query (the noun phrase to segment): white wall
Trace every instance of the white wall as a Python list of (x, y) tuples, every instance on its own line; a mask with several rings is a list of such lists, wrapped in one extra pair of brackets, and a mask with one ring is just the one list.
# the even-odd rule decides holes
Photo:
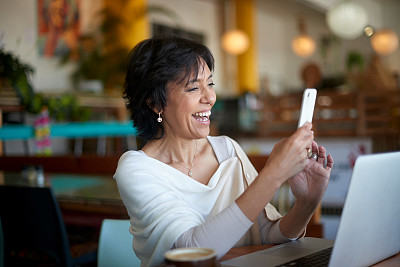
[[(309, 34), (317, 40), (321, 34), (328, 32), (325, 21), (324, 14), (320, 11), (303, 6), (301, 1), (295, 0), (256, 0), (258, 28), (257, 26), (259, 55), (258, 62), (260, 70), (260, 79), (268, 78), (272, 93), (278, 94), (289, 91), (301, 90), (303, 86), (299, 74), (300, 68), (307, 60), (296, 57), (291, 50), (290, 43), (297, 33), (296, 19), (300, 15), (305, 15)], [(36, 0), (0, 0), (0, 44), (5, 45), (6, 49), (14, 51), (21, 56), (23, 60), (33, 65), (36, 70), (33, 80), (36, 91), (62, 91), (71, 89), (69, 74), (74, 66), (71, 65), (60, 67), (57, 59), (50, 59), (39, 56), (36, 44), (37, 40), (37, 19)], [(216, 59), (216, 65), (215, 80), (217, 93), (224, 95), (232, 93), (228, 83), (223, 75), (224, 71), (224, 62), (231, 64), (232, 60), (227, 59), (220, 47), (221, 27), (221, 10), (218, 3), (222, 0), (148, 0), (150, 5), (163, 5), (173, 10), (181, 18), (183, 26), (187, 29), (203, 33), (206, 37), (206, 44), (212, 51)], [(371, 19), (376, 27), (388, 26), (400, 35), (400, 0), (358, 0), (359, 3), (365, 6)], [(367, 55), (372, 52), (367, 37), (361, 37), (355, 41), (344, 41), (329, 64), (322, 66), (325, 75), (343, 71), (345, 55), (350, 48), (355, 48)], [(93, 29), (90, 18), (101, 5), (101, 0), (83, 0), (81, 18), (82, 28), (85, 32)], [(390, 69), (400, 72), (400, 50), (383, 59)], [(162, 22), (173, 27), (174, 22), (168, 17), (159, 14), (150, 16), (152, 21)], [(322, 63), (320, 56), (316, 53), (310, 59)], [(234, 78), (235, 74), (231, 73), (227, 76)]]
[[(70, 79), (70, 74), (74, 67), (72, 64), (60, 66), (58, 58), (46, 58), (39, 55), (37, 43), (38, 35), (37, 8), (37, 1), (31, 0), (0, 0), (0, 45), (4, 45), (7, 51), (12, 51), (18, 54), (24, 62), (29, 63), (35, 68), (35, 73), (33, 76), (33, 84), (36, 91), (64, 91), (71, 90), (72, 87)], [(91, 23), (90, 17), (101, 5), (101, 1), (95, 0), (83, 0), (81, 6), (82, 10), (80, 20), (80, 28), (83, 33), (92, 30), (94, 26)]]

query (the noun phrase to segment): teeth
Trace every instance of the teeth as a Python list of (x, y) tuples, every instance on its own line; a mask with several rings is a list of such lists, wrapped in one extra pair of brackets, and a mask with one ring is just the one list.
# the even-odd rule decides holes
[(210, 116), (211, 115), (211, 111), (207, 111), (209, 112), (200, 112), (194, 114), (197, 116), (203, 117)]
[(208, 121), (208, 118), (206, 117), (203, 118), (200, 117), (198, 118), (195, 119), (202, 122)]

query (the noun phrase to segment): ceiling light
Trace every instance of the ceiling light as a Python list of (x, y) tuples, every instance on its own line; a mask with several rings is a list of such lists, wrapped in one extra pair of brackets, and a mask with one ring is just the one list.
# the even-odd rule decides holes
[(316, 48), (316, 46), (315, 42), (312, 38), (305, 34), (299, 34), (292, 42), (292, 48), (296, 55), (297, 55), (301, 57), (308, 57), (314, 53)]
[(335, 6), (328, 11), (326, 17), (327, 23), (332, 32), (339, 37), (352, 40), (355, 39), (361, 35), (368, 22), (368, 17), (366, 12), (364, 8), (358, 4), (352, 1), (344, 1)]
[(296, 55), (297, 55), (304, 58), (310, 56), (314, 53), (316, 48), (316, 44), (314, 40), (308, 35), (306, 29), (306, 25), (303, 18), (299, 18), (298, 21), (297, 25), (298, 27), (299, 35), (295, 37), (292, 41), (292, 49)]
[(224, 50), (228, 53), (234, 55), (239, 55), (247, 51), (250, 45), (250, 41), (249, 38), (246, 33), (240, 30), (236, 29), (235, 30), (231, 30), (225, 33), (222, 37), (221, 43)]
[(372, 36), (370, 40), (373, 48), (376, 53), (383, 55), (388, 55), (396, 51), (399, 45), (399, 40), (397, 35), (393, 30), (386, 28), (375, 32)]

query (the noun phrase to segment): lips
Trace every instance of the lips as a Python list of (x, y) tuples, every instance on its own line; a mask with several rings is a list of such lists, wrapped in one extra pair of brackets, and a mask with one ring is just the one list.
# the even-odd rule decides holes
[(211, 111), (207, 111), (205, 112), (196, 112), (196, 113), (192, 115), (197, 121), (201, 122), (205, 122), (209, 121), (209, 116), (211, 115)]

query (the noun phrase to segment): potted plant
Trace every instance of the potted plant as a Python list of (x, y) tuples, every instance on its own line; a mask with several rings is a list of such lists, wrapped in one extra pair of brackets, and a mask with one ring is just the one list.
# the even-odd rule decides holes
[(20, 103), (25, 109), (29, 113), (37, 114), (41, 111), (43, 107), (47, 107), (49, 111), (50, 116), (58, 120), (87, 120), (90, 116), (89, 110), (82, 108), (74, 95), (68, 93), (57, 96), (48, 96), (35, 92), (29, 78), (34, 72), (34, 68), (30, 65), (21, 61), (19, 57), (11, 52), (6, 51), (3, 45), (0, 49), (0, 88), (7, 87), (13, 88), (20, 99)]
[(28, 99), (32, 97), (33, 91), (31, 86), (28, 80), (29, 75), (33, 74), (34, 70), (30, 65), (25, 63), (21, 62), (19, 58), (10, 52), (6, 52), (3, 46), (0, 49), (0, 87), (11, 87), (15, 88), (22, 102), (22, 103), (26, 103)]

